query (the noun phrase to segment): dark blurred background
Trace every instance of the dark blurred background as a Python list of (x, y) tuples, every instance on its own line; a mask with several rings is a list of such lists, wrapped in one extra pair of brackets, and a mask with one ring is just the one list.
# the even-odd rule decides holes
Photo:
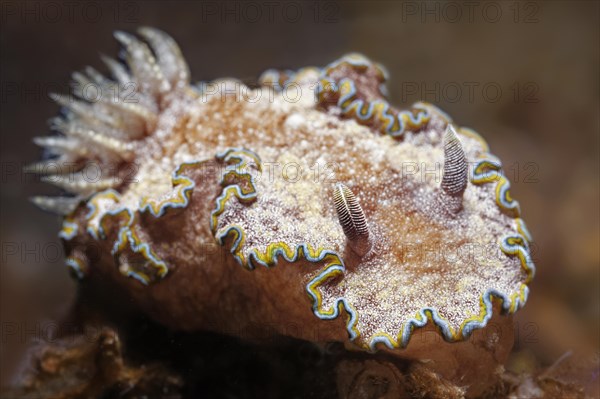
[(50, 92), (67, 92), (70, 73), (89, 65), (106, 72), (98, 54), (115, 55), (119, 48), (111, 33), (117, 29), (131, 31), (142, 25), (157, 27), (174, 36), (190, 66), (194, 81), (230, 76), (253, 80), (266, 68), (297, 68), (309, 65), (323, 66), (348, 52), (360, 52), (388, 67), (391, 77), (389, 88), (392, 102), (400, 106), (420, 100), (431, 101), (450, 114), (459, 125), (472, 127), (486, 138), (492, 150), (502, 160), (512, 184), (512, 194), (520, 201), (523, 215), (535, 240), (534, 253), (538, 274), (531, 288), (529, 303), (517, 316), (519, 338), (515, 351), (519, 363), (549, 366), (563, 355), (572, 359), (571, 374), (581, 385), (598, 389), (600, 224), (599, 215), (599, 2), (591, 1), (514, 2), (326, 1), (253, 2), (178, 1), (99, 1), (85, 2), (1, 1), (1, 204), (0, 229), (2, 245), (1, 272), (2, 359), (1, 384), (6, 387), (31, 341), (49, 336), (74, 299), (76, 284), (68, 277), (57, 235), (60, 219), (36, 209), (27, 199), (30, 195), (56, 192), (20, 169), (42, 155), (30, 139), (48, 132), (47, 122), (59, 109), (46, 95)]

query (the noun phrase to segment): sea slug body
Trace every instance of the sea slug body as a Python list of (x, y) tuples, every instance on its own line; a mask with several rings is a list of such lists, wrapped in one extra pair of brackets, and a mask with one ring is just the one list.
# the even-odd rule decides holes
[[(207, 329), (252, 337), (269, 331), (312, 341), (340, 341), (369, 352), (385, 350), (402, 357), (435, 359), (441, 355), (464, 361), (443, 345), (454, 345), (471, 361), (481, 356), (466, 341), (493, 320), (506, 320), (525, 304), (535, 269), (530, 252), (531, 238), (499, 160), (491, 154), (485, 141), (474, 131), (456, 126), (449, 116), (429, 103), (416, 103), (407, 110), (398, 110), (386, 100), (388, 72), (362, 55), (352, 54), (322, 68), (310, 67), (295, 71), (268, 70), (261, 77), (259, 87), (250, 88), (230, 79), (220, 83), (238, 91), (235, 96), (207, 93), (190, 84), (190, 72), (174, 40), (156, 29), (143, 28), (138, 32), (145, 41), (120, 31), (115, 36), (125, 49), (126, 62), (105, 58), (112, 80), (91, 69), (74, 75), (76, 101), (56, 97), (66, 113), (51, 124), (57, 135), (35, 140), (57, 156), (31, 168), (40, 171), (50, 163), (78, 165), (72, 173), (57, 173), (46, 178), (74, 196), (34, 198), (39, 207), (66, 215), (60, 235), (65, 245), (68, 265), (83, 283), (100, 275), (129, 293), (142, 310), (171, 328), (189, 330)], [(82, 85), (96, 85), (101, 93), (123, 93), (125, 87), (134, 87), (133, 102), (103, 94), (97, 102), (86, 101)], [(431, 324), (447, 342), (436, 344), (415, 341), (414, 334)], [(477, 386), (480, 375), (458, 376), (458, 371), (440, 367), (438, 372)], [(83, 178), (90, 163), (100, 166), (104, 176), (92, 182)], [(284, 88), (293, 84), (303, 93), (299, 101), (285, 101)], [(494, 364), (507, 353), (506, 346), (481, 359), (482, 364)], [(100, 249), (100, 255), (91, 256), (84, 248)]]

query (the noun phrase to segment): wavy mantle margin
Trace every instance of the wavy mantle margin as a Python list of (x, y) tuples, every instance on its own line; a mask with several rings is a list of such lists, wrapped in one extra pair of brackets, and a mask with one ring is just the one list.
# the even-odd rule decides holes
[(70, 256), (65, 259), (65, 263), (67, 267), (77, 279), (81, 280), (85, 277), (86, 271), (85, 273), (86, 267), (85, 262), (81, 259), (76, 257)]
[[(120, 207), (106, 211), (102, 213), (99, 201), (108, 200), (118, 204), (121, 199), (120, 193), (110, 189), (94, 195), (89, 201), (87, 205), (89, 209), (85, 219), (88, 233), (95, 239), (106, 239), (106, 223), (115, 222), (120, 225), (116, 240), (113, 245), (111, 253), (119, 264), (117, 257), (127, 249), (136, 254), (140, 254), (147, 262), (150, 267), (156, 270), (156, 274), (160, 280), (167, 275), (169, 269), (166, 263), (157, 256), (148, 243), (142, 242), (133, 225), (136, 218), (136, 212), (127, 207)], [(171, 181), (174, 192), (163, 200), (155, 200), (148, 197), (142, 198), (138, 211), (139, 215), (148, 214), (155, 218), (159, 218), (167, 215), (172, 210), (184, 208), (188, 206), (195, 183), (190, 177), (184, 174), (185, 169), (199, 167), (207, 161), (197, 161), (195, 162), (186, 162), (179, 165), (172, 174)], [(146, 286), (153, 281), (150, 275), (143, 271), (139, 271), (126, 264), (119, 268), (120, 272), (124, 275), (135, 279)], [(93, 219), (98, 221), (92, 224)]]
[[(361, 335), (357, 327), (359, 314), (345, 297), (335, 298), (332, 307), (325, 309), (319, 287), (332, 279), (342, 278), (346, 271), (342, 258), (334, 251), (302, 244), (292, 248), (284, 242), (270, 243), (263, 253), (255, 248), (246, 258), (241, 249), (245, 240), (245, 232), (240, 226), (232, 225), (216, 231), (218, 217), (223, 213), (226, 203), (234, 197), (243, 203), (251, 203), (258, 197), (253, 175), (245, 171), (253, 163), (260, 170), (260, 158), (254, 153), (244, 148), (231, 148), (215, 157), (227, 165), (221, 176), (222, 193), (216, 200), (215, 209), (211, 212), (210, 226), (218, 243), (224, 246), (226, 237), (233, 236), (234, 240), (230, 251), (240, 265), (251, 270), (257, 266), (274, 267), (280, 257), (293, 264), (302, 257), (312, 263), (326, 263), (321, 272), (306, 285), (306, 291), (312, 302), (313, 313), (322, 320), (334, 320), (345, 310), (347, 316), (346, 327), (350, 340), (354, 341)], [(503, 236), (499, 247), (506, 255), (518, 257), (527, 277), (526, 283), (521, 284), (518, 291), (510, 296), (493, 289), (488, 290), (480, 297), (480, 313), (465, 320), (458, 330), (453, 329), (435, 308), (426, 307), (418, 311), (414, 318), (401, 325), (399, 334), (395, 337), (383, 332), (375, 333), (364, 349), (375, 351), (384, 346), (390, 349), (406, 348), (415, 329), (424, 327), (431, 320), (446, 341), (453, 342), (468, 339), (474, 330), (484, 328), (492, 317), (494, 297), (501, 302), (502, 313), (514, 313), (526, 303), (529, 290), (527, 285), (535, 275), (535, 268), (529, 252), (530, 235), (520, 215), (519, 203), (510, 196), (510, 182), (501, 172), (501, 163), (492, 155), (487, 152), (475, 166), (470, 180), (474, 184), (485, 184), (496, 183), (495, 189), (496, 203), (504, 211), (513, 213), (518, 234)], [(135, 216), (131, 209), (122, 207), (102, 213), (97, 203), (101, 199), (108, 199), (118, 203), (121, 197), (116, 191), (109, 189), (93, 196), (88, 203), (89, 212), (86, 216), (86, 222), (98, 218), (97, 228), (87, 225), (88, 234), (105, 239), (105, 225), (112, 217), (122, 224), (111, 254), (116, 256), (128, 247), (131, 251), (142, 255), (158, 272), (160, 279), (168, 273), (168, 266), (157, 257), (147, 243), (143, 243), (132, 228)], [(201, 166), (205, 161), (181, 163), (172, 174), (173, 195), (161, 201), (143, 198), (139, 210), (140, 214), (147, 213), (157, 218), (162, 217), (171, 209), (186, 208), (196, 183), (183, 170)], [(152, 281), (147, 274), (128, 268), (122, 268), (121, 272), (145, 285)], [(76, 233), (77, 227), (68, 217), (60, 234), (63, 239), (71, 239)], [(83, 268), (76, 259), (69, 258), (66, 264), (81, 278)], [(481, 136), (471, 130), (464, 128), (459, 132), (485, 143)]]
[[(322, 320), (335, 320), (344, 310), (347, 314), (346, 327), (350, 340), (354, 342), (360, 335), (357, 326), (359, 314), (345, 297), (337, 298), (329, 309), (324, 308), (319, 286), (333, 279), (342, 278), (346, 270), (342, 259), (336, 252), (303, 244), (292, 248), (283, 242), (270, 243), (263, 253), (255, 248), (246, 259), (241, 249), (245, 239), (245, 232), (240, 226), (232, 225), (216, 231), (217, 220), (224, 210), (227, 202), (234, 197), (243, 203), (252, 203), (257, 195), (252, 173), (241, 172), (253, 162), (260, 169), (260, 159), (254, 152), (240, 148), (234, 148), (217, 155), (217, 159), (225, 162), (226, 166), (221, 177), (221, 183), (224, 187), (222, 194), (217, 198), (215, 208), (211, 213), (211, 227), (219, 244), (224, 246), (226, 237), (233, 236), (234, 240), (230, 251), (240, 265), (251, 270), (257, 266), (272, 267), (276, 265), (279, 257), (292, 264), (302, 257), (312, 263), (326, 263), (321, 272), (306, 285), (306, 290), (313, 303), (313, 313)], [(445, 340), (452, 342), (467, 339), (474, 330), (485, 327), (493, 314), (493, 298), (500, 300), (503, 313), (514, 313), (524, 305), (528, 296), (528, 285), (536, 271), (529, 252), (530, 235), (523, 220), (516, 216), (515, 221), (518, 234), (506, 236), (500, 241), (500, 248), (506, 255), (518, 257), (527, 275), (526, 283), (520, 285), (519, 291), (510, 296), (496, 290), (488, 290), (480, 298), (480, 314), (466, 319), (458, 330), (453, 330), (435, 308), (423, 308), (408, 322), (402, 324), (397, 338), (383, 332), (375, 333), (365, 348), (375, 352), (381, 344), (391, 349), (407, 347), (414, 329), (424, 327), (429, 321), (433, 322)], [(116, 191), (109, 189), (93, 196), (88, 203), (89, 212), (86, 216), (86, 222), (98, 218), (97, 228), (88, 225), (87, 232), (95, 238), (106, 239), (105, 226), (112, 218), (122, 225), (119, 231), (117, 240), (113, 246), (112, 254), (116, 256), (128, 247), (135, 253), (141, 254), (158, 272), (158, 276), (162, 278), (168, 273), (168, 266), (158, 258), (147, 243), (143, 243), (132, 228), (135, 216), (131, 209), (122, 207), (101, 213), (98, 200), (105, 199), (118, 203), (121, 197)], [(207, 161), (184, 162), (173, 172), (172, 183), (175, 190), (173, 196), (161, 201), (142, 199), (139, 211), (157, 218), (164, 216), (168, 210), (187, 207), (195, 184), (191, 178), (183, 174), (183, 170), (200, 166)], [(495, 193), (498, 206), (505, 211), (515, 211), (519, 215), (518, 203), (509, 194), (510, 183), (501, 172), (501, 163), (489, 153), (475, 165), (471, 180), (473, 184), (496, 183)], [(123, 268), (121, 273), (146, 285), (152, 280), (148, 275), (130, 268)], [(59, 235), (68, 240), (77, 233), (77, 225), (67, 218)], [(84, 277), (79, 259), (67, 258), (67, 264), (79, 278)], [(226, 184), (227, 180), (232, 177), (247, 183), (245, 188), (238, 183)]]
[[(156, 200), (149, 197), (142, 198), (137, 211), (122, 206), (102, 212), (100, 201), (108, 201), (114, 204), (121, 202), (121, 195), (113, 189), (109, 189), (96, 194), (87, 202), (88, 212), (85, 218), (87, 232), (95, 239), (106, 239), (107, 224), (114, 223), (120, 225), (116, 240), (113, 244), (111, 252), (118, 265), (118, 256), (128, 249), (134, 253), (142, 256), (160, 279), (164, 278), (168, 273), (169, 269), (166, 263), (158, 257), (149, 244), (142, 241), (135, 230), (134, 222), (139, 215), (147, 214), (155, 218), (161, 218), (178, 209), (186, 208), (189, 204), (195, 183), (191, 177), (185, 174), (189, 170), (201, 168), (210, 160), (183, 162), (172, 173), (171, 181), (173, 192), (162, 200)], [(246, 150), (237, 148), (228, 150), (221, 154), (217, 154), (216, 159), (223, 161), (228, 164), (222, 176), (223, 181), (232, 175), (239, 176), (244, 180), (250, 174), (239, 174), (236, 168), (246, 167), (250, 164), (242, 156), (246, 156), (260, 167), (260, 161), (257, 155)], [(147, 272), (137, 270), (124, 263), (119, 269), (122, 274), (135, 279), (145, 286), (154, 281)], [(68, 217), (59, 235), (65, 238), (75, 236), (77, 229), (77, 224), (71, 223), (72, 219)], [(83, 278), (83, 274), (77, 272), (82, 269), (77, 267), (71, 262), (67, 262), (67, 266), (76, 271), (78, 277)], [(253, 199), (250, 194), (246, 197), (244, 193), (240, 193), (239, 197)], [(225, 189), (225, 194), (232, 189), (231, 185)], [(253, 183), (248, 181), (249, 186), (253, 188)]]
[(69, 241), (73, 239), (78, 233), (78, 226), (72, 218), (65, 218), (62, 224), (61, 229), (57, 236), (65, 241)]
[[(234, 148), (217, 155), (217, 159), (224, 161), (227, 165), (221, 177), (221, 184), (225, 186), (222, 193), (216, 200), (215, 208), (211, 213), (211, 227), (219, 244), (224, 246), (226, 237), (233, 236), (234, 240), (230, 251), (240, 265), (251, 270), (257, 266), (274, 267), (280, 257), (293, 264), (302, 257), (312, 263), (325, 263), (323, 270), (306, 285), (307, 292), (313, 303), (313, 313), (322, 320), (336, 319), (344, 309), (347, 315), (346, 328), (352, 342), (360, 336), (357, 326), (359, 314), (346, 298), (336, 298), (332, 307), (324, 309), (319, 286), (332, 279), (342, 278), (346, 270), (342, 259), (336, 252), (303, 244), (292, 248), (283, 242), (270, 243), (263, 253), (255, 249), (246, 258), (241, 249), (245, 240), (245, 232), (240, 226), (232, 225), (216, 231), (217, 220), (224, 210), (227, 202), (234, 197), (243, 203), (252, 203), (257, 197), (253, 176), (248, 172), (239, 172), (249, 165), (248, 158), (260, 166), (260, 160), (257, 155), (245, 149)], [(527, 281), (510, 297), (496, 290), (488, 290), (480, 298), (480, 314), (466, 319), (458, 330), (452, 329), (445, 319), (441, 317), (436, 309), (427, 307), (420, 310), (415, 317), (401, 326), (399, 335), (395, 338), (386, 333), (375, 333), (366, 348), (374, 352), (381, 344), (391, 349), (407, 347), (414, 329), (423, 327), (431, 320), (446, 341), (453, 342), (467, 339), (474, 330), (485, 327), (493, 314), (493, 298), (500, 300), (503, 312), (514, 313), (524, 305), (528, 296), (528, 284), (536, 272), (529, 251), (530, 235), (522, 219), (514, 218), (519, 234), (506, 236), (501, 240), (500, 247), (505, 254), (518, 257), (527, 275)], [(501, 164), (489, 156), (479, 162), (475, 168), (471, 181), (475, 184), (496, 183), (496, 202), (504, 210), (518, 209), (518, 203), (511, 198), (508, 191), (510, 186), (507, 179), (500, 172)], [(165, 264), (158, 260), (146, 243), (142, 243), (130, 228), (133, 216), (130, 210), (117, 209), (106, 213), (100, 218), (100, 235), (104, 236), (103, 225), (107, 217), (128, 214), (130, 219), (121, 230), (114, 248), (122, 250), (127, 242), (134, 252), (140, 253), (161, 270), (167, 270)], [(191, 162), (180, 165), (173, 175), (173, 187), (184, 187), (176, 190), (175, 198), (155, 205), (150, 212), (155, 218), (164, 215), (167, 208), (187, 207), (194, 181), (180, 173), (187, 167), (199, 166), (203, 162)], [(130, 270), (125, 274), (135, 278), (144, 284), (148, 284), (148, 278)], [(238, 183), (226, 184), (226, 177), (234, 177), (247, 183), (249, 187), (243, 188)], [(96, 214), (95, 196), (90, 202), (89, 220)], [(112, 197), (115, 192), (97, 194)], [(113, 248), (113, 254), (120, 252)]]
[[(390, 103), (384, 99), (387, 95), (387, 88), (385, 84), (389, 77), (389, 73), (382, 65), (373, 62), (361, 54), (351, 53), (331, 63), (324, 68), (308, 67), (302, 68), (297, 71), (288, 70), (282, 71), (271, 69), (264, 72), (258, 80), (263, 85), (272, 87), (275, 91), (283, 91), (286, 86), (301, 81), (303, 76), (312, 72), (318, 72), (319, 77), (315, 87), (315, 99), (318, 104), (326, 103), (328, 96), (337, 97), (336, 104), (340, 109), (343, 116), (354, 120), (363, 125), (371, 125), (374, 121), (380, 125), (377, 129), (380, 133), (389, 135), (397, 139), (402, 137), (407, 131), (420, 131), (430, 122), (431, 115), (428, 109), (421, 102), (413, 104), (410, 110), (394, 110)], [(331, 73), (337, 68), (347, 66), (360, 73), (372, 67), (381, 83), (377, 86), (382, 98), (371, 101), (366, 101), (359, 98), (355, 82), (348, 78), (343, 78), (337, 81), (330, 77)]]
[[(161, 279), (167, 275), (168, 271), (168, 267), (165, 262), (160, 259), (152, 249), (149, 244), (142, 241), (137, 233), (136, 234), (134, 223), (136, 219), (136, 214), (132, 209), (123, 206), (108, 210), (102, 213), (98, 202), (103, 199), (109, 199), (119, 204), (122, 196), (113, 190), (107, 190), (93, 196), (88, 203), (89, 212), (86, 216), (85, 220), (88, 225), (87, 230), (90, 235), (96, 239), (107, 239), (106, 231), (108, 230), (107, 223), (116, 223), (119, 227), (116, 239), (112, 246), (111, 252), (122, 275), (133, 278), (145, 286), (154, 281), (151, 276), (146, 270), (148, 266), (156, 270), (156, 275)], [(147, 263), (139, 270), (128, 263), (124, 263), (120, 262), (119, 257), (128, 248), (132, 253), (141, 255)], [(93, 220), (98, 220), (94, 226), (89, 223)]]
[(374, 119), (381, 124), (381, 133), (389, 135), (395, 138), (400, 138), (408, 131), (417, 131), (422, 129), (427, 125), (430, 120), (430, 115), (427, 109), (419, 107), (417, 104), (413, 105), (414, 112), (409, 110), (399, 111), (395, 115), (390, 112), (391, 106), (387, 101), (381, 100), (375, 100), (370, 102), (357, 98), (357, 90), (355, 84), (352, 80), (346, 78), (337, 83), (330, 78), (324, 77), (318, 83), (316, 94), (319, 102), (324, 101), (325, 94), (336, 94), (340, 96), (336, 104), (341, 110), (343, 116), (354, 119), (359, 123), (365, 125), (371, 123)]
[[(341, 256), (333, 251), (320, 248), (313, 248), (305, 243), (292, 248), (284, 242), (270, 243), (263, 252), (255, 249), (246, 257), (242, 250), (245, 239), (245, 232), (241, 226), (232, 225), (216, 230), (218, 216), (224, 211), (226, 202), (235, 197), (242, 203), (254, 202), (257, 195), (253, 177), (249, 174), (236, 174), (239, 178), (251, 183), (251, 190), (244, 192), (238, 184), (228, 184), (216, 201), (216, 205), (211, 215), (211, 228), (219, 244), (224, 246), (226, 237), (233, 236), (233, 242), (230, 251), (240, 265), (252, 271), (257, 264), (266, 267), (275, 267), (279, 257), (290, 263), (296, 262), (302, 257), (312, 263), (326, 263), (321, 272), (306, 285), (306, 291), (313, 304), (313, 313), (322, 320), (334, 320), (345, 310), (347, 315), (346, 328), (351, 341), (355, 341), (360, 335), (357, 325), (359, 314), (345, 297), (335, 298), (331, 308), (323, 308), (323, 301), (319, 286), (333, 279), (343, 278), (346, 270)], [(499, 244), (501, 250), (508, 256), (517, 256), (527, 276), (526, 283), (521, 283), (518, 290), (510, 296), (495, 289), (489, 289), (480, 296), (480, 314), (467, 318), (458, 329), (454, 330), (435, 308), (427, 307), (418, 311), (414, 318), (401, 325), (399, 335), (395, 337), (383, 332), (375, 333), (364, 349), (375, 351), (382, 345), (390, 349), (406, 348), (415, 329), (424, 327), (431, 320), (444, 339), (449, 342), (454, 342), (468, 339), (474, 330), (484, 328), (492, 317), (494, 298), (500, 301), (502, 312), (511, 314), (523, 307), (528, 297), (529, 290), (527, 286), (535, 274), (535, 268), (529, 252), (529, 244), (531, 237), (522, 219), (516, 216), (515, 221), (518, 234), (508, 235), (502, 238)], [(510, 212), (516, 210), (518, 215), (518, 204), (509, 194), (510, 182), (500, 173), (501, 165), (487, 152), (485, 157), (475, 168), (470, 181), (474, 184), (497, 183), (495, 191), (497, 204), (502, 210)], [(460, 130), (482, 142), (487, 150), (486, 142), (475, 132), (469, 129)], [(241, 163), (230, 165), (234, 167), (246, 165), (240, 158), (235, 158)], [(235, 149), (229, 151), (248, 154), (247, 150)]]
[[(366, 349), (373, 351), (377, 350), (379, 345), (383, 345), (390, 349), (405, 348), (408, 344), (414, 329), (423, 327), (431, 320), (445, 340), (449, 342), (454, 342), (468, 339), (474, 330), (484, 328), (493, 315), (493, 298), (500, 301), (502, 312), (511, 314), (523, 307), (527, 300), (529, 291), (527, 284), (532, 280), (535, 274), (535, 267), (529, 251), (529, 243), (533, 240), (524, 222), (520, 217), (518, 202), (512, 199), (509, 192), (510, 184), (507, 178), (500, 173), (501, 165), (491, 154), (486, 154), (486, 158), (479, 162), (476, 166), (471, 180), (473, 184), (496, 183), (495, 192), (497, 205), (504, 211), (517, 213), (515, 221), (518, 234), (504, 236), (500, 241), (500, 248), (506, 255), (518, 257), (522, 267), (527, 275), (526, 282), (520, 284), (518, 291), (510, 296), (495, 289), (487, 290), (480, 298), (480, 313), (468, 318), (463, 322), (458, 330), (453, 329), (435, 308), (426, 307), (419, 310), (414, 318), (401, 325), (399, 334), (395, 338), (385, 332), (375, 333), (368, 344)], [(339, 313), (337, 308), (343, 303), (350, 317), (347, 326), (350, 335), (351, 340), (357, 338), (359, 333), (356, 329), (356, 311), (349, 306), (344, 298), (336, 298), (333, 307), (329, 309), (323, 309), (321, 296), (318, 287), (327, 281), (343, 275), (345, 269), (335, 265), (327, 267), (315, 278), (308, 283), (306, 289), (313, 301), (314, 314), (325, 320), (335, 318)], [(469, 129), (468, 135), (477, 134)], [(483, 140), (478, 134), (478, 140)]]

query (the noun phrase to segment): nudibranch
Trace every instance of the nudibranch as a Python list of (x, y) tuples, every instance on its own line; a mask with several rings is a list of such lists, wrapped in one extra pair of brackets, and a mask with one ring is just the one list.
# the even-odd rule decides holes
[[(465, 376), (460, 351), (471, 361), (500, 363), (512, 345), (509, 316), (524, 305), (535, 270), (530, 253), (531, 239), (500, 163), (477, 132), (456, 126), (449, 116), (431, 104), (421, 102), (401, 111), (386, 100), (388, 72), (362, 55), (351, 54), (323, 68), (310, 67), (294, 71), (267, 70), (253, 89), (232, 78), (192, 85), (189, 70), (174, 40), (157, 29), (141, 28), (138, 37), (120, 31), (114, 36), (124, 46), (124, 61), (104, 57), (111, 79), (91, 68), (73, 75), (75, 98), (56, 96), (64, 114), (50, 122), (57, 134), (34, 140), (57, 157), (31, 166), (72, 196), (33, 198), (40, 207), (65, 215), (60, 236), (64, 242), (68, 265), (83, 284), (98, 277), (127, 291), (143, 311), (173, 329), (211, 330), (253, 338), (281, 334), (317, 342), (340, 341), (369, 352), (383, 350), (403, 357), (451, 362), (439, 371), (467, 385), (477, 385), (479, 377)], [(444, 340), (418, 339), (414, 335), (431, 325)], [(498, 330), (481, 338), (474, 331), (488, 327), (493, 316)]]

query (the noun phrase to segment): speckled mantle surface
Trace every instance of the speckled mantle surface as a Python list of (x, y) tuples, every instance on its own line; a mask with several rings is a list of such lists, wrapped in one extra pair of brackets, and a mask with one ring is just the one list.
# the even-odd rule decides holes
[[(78, 95), (87, 84), (100, 88), (104, 96), (93, 102), (62, 100), (67, 116), (52, 123), (61, 134), (37, 140), (59, 157), (35, 166), (39, 171), (56, 170), (47, 166), (73, 162), (84, 172), (48, 176), (48, 180), (76, 194), (76, 198), (36, 198), (38, 205), (67, 214), (61, 233), (68, 253), (67, 264), (82, 280), (102, 275), (128, 291), (143, 310), (173, 328), (219, 330), (241, 335), (267, 328), (279, 333), (316, 341), (327, 340), (349, 341), (365, 349), (406, 347), (414, 330), (432, 321), (447, 341), (461, 341), (490, 320), (495, 300), (505, 313), (515, 312), (527, 301), (527, 285), (535, 270), (529, 254), (530, 238), (499, 162), (479, 135), (467, 128), (456, 128), (469, 167), (469, 180), (458, 212), (450, 212), (439, 199), (444, 166), (444, 135), (451, 118), (430, 104), (419, 103), (404, 111), (394, 109), (385, 98), (386, 70), (361, 56), (352, 54), (324, 68), (306, 68), (296, 72), (267, 71), (261, 78), (261, 87), (251, 89), (232, 79), (190, 86), (188, 69), (173, 40), (158, 30), (144, 29), (140, 32), (151, 47), (127, 34), (116, 34), (128, 52), (127, 65), (107, 59), (115, 82), (91, 70), (74, 76)], [(370, 229), (371, 251), (359, 257), (348, 245), (334, 206), (333, 189), (339, 181), (351, 189), (361, 206)], [(109, 96), (110, 89), (134, 83), (133, 102), (118, 89), (119, 97)], [(101, 177), (89, 180), (85, 166), (100, 165)]]

